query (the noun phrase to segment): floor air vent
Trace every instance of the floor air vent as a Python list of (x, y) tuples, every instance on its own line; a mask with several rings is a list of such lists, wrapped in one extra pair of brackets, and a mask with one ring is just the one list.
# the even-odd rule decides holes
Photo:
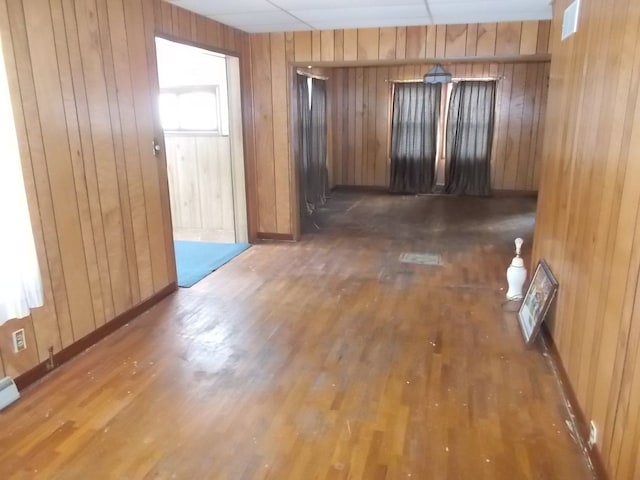
[(20, 395), (16, 386), (12, 378), (8, 377), (3, 377), (5, 378), (0, 379), (0, 411), (6, 407), (14, 402), (19, 399)]
[(400, 262), (427, 265), (434, 266), (438, 266), (442, 265), (442, 260), (440, 254), (426, 253), (402, 253), (399, 258)]

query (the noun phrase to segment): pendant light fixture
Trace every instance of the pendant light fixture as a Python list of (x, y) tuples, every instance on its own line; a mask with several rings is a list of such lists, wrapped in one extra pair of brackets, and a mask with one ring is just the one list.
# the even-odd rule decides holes
[(451, 83), (452, 79), (452, 75), (439, 64), (437, 64), (433, 67), (424, 75), (423, 80), (425, 84), (438, 84)]

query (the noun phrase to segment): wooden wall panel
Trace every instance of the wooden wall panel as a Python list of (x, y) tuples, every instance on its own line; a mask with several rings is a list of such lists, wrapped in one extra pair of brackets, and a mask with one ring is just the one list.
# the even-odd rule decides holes
[(527, 64), (514, 64), (511, 79), (511, 92), (504, 102), (508, 105), (508, 112), (507, 117), (502, 119), (504, 124), (506, 124), (506, 149), (504, 153), (504, 171), (502, 183), (505, 189), (513, 190), (516, 183), (522, 144), (521, 135), (523, 115), (526, 75)]
[(312, 51), (311, 60), (315, 62), (321, 61), (322, 57), (321, 44), (321, 38), (320, 31), (311, 31), (311, 41)]
[[(387, 187), (389, 178), (390, 118), (391, 80), (417, 80), (432, 66), (427, 63), (397, 67), (354, 67), (327, 69), (332, 92), (342, 90), (342, 94), (329, 99), (334, 111), (333, 122), (334, 147), (332, 151), (333, 185), (346, 185)], [(486, 64), (445, 64), (455, 77), (468, 78), (502, 77), (498, 83), (494, 145), (492, 157), (492, 188), (498, 190), (536, 191), (538, 186), (532, 173), (541, 159), (539, 153), (530, 147), (538, 144), (538, 138), (543, 132), (541, 112), (546, 101), (547, 78), (544, 73), (549, 62), (530, 62), (526, 63)], [(346, 95), (356, 99), (356, 105), (343, 101)], [(352, 84), (343, 80), (353, 75), (356, 81)], [(353, 119), (356, 123), (353, 129), (345, 128)], [(344, 172), (354, 172), (345, 176)]]
[(150, 10), (153, 14), (155, 33), (165, 36), (172, 37), (177, 40), (198, 44), (206, 48), (214, 49), (218, 51), (237, 55), (243, 51), (247, 37), (246, 33), (231, 27), (200, 16), (161, 0), (151, 0), (154, 10)]
[[(95, 328), (93, 310), (87, 302), (91, 297), (88, 285), (88, 275), (84, 257), (76, 254), (83, 250), (83, 246), (71, 158), (68, 139), (60, 140), (58, 125), (65, 123), (65, 117), (61, 87), (59, 81), (58, 69), (49, 2), (35, 2), (23, 5), (23, 9), (28, 42), (28, 49), (34, 69), (35, 100), (37, 104), (44, 152), (45, 167), (48, 175), (54, 216), (62, 227), (56, 229), (60, 258), (71, 317), (77, 319), (63, 341), (70, 343), (74, 335), (74, 330), (79, 330), (80, 336)], [(122, 281), (128, 285), (128, 277)], [(113, 250), (117, 250), (120, 245), (115, 245)]]
[(399, 27), (395, 29), (396, 31), (396, 44), (395, 42), (396, 47), (395, 60), (401, 60), (405, 59), (406, 55), (407, 28), (408, 27)]
[(477, 33), (476, 50), (476, 54), (480, 56), (490, 55), (496, 51), (496, 46), (497, 24), (493, 23), (482, 23), (478, 24)]
[(333, 61), (335, 53), (335, 45), (334, 32), (330, 30), (320, 32), (321, 50), (321, 61)]
[[(258, 203), (260, 207), (258, 228), (260, 232), (277, 232), (274, 147), (275, 135), (273, 122), (274, 108), (272, 93), (272, 83), (270, 34), (256, 34), (252, 40), (251, 61), (254, 71), (253, 82), (254, 100), (253, 98), (254, 124), (256, 138), (257, 166), (257, 179), (259, 179), (257, 186)], [(286, 109), (286, 105), (277, 105), (278, 108)], [(286, 135), (286, 129), (282, 134)]]
[[(151, 155), (151, 139), (162, 136), (156, 111), (157, 78), (154, 37), (157, 33), (241, 55), (247, 72), (247, 34), (202, 18), (158, 0), (0, 0), (0, 32), (10, 88), (26, 187), (44, 289), (45, 305), (24, 319), (11, 321), (0, 327), (0, 373), (17, 376), (47, 359), (49, 346), (58, 352), (176, 281), (166, 173), (162, 160)], [(25, 327), (28, 349), (15, 355), (10, 344), (10, 332)], [(251, 83), (247, 81), (244, 90), (251, 99)], [(252, 136), (248, 134), (247, 150), (252, 151)]]
[(165, 138), (169, 176), (169, 187), (171, 195), (171, 213), (173, 224), (174, 238), (182, 240), (199, 240), (219, 242), (235, 242), (235, 236), (233, 214), (233, 201), (230, 138), (226, 136), (174, 134), (166, 133)]
[[(288, 108), (288, 92), (287, 83), (288, 79), (287, 62), (284, 38), (281, 34), (270, 34), (270, 68), (272, 73), (271, 80), (271, 97), (274, 105), (280, 106), (280, 108), (273, 108), (273, 135), (274, 143), (273, 147), (274, 171), (276, 233), (290, 233), (292, 224), (290, 196), (292, 192), (290, 182), (291, 175), (289, 161)], [(318, 32), (317, 44), (320, 45), (320, 37)], [(275, 132), (282, 132), (278, 136)]]
[[(551, 43), (552, 57), (550, 69), (549, 101), (546, 114), (542, 172), (533, 254), (533, 259), (546, 258), (560, 283), (552, 332), (568, 377), (587, 420), (593, 419), (598, 427), (599, 435), (597, 446), (610, 478), (640, 478), (640, 437), (640, 387), (639, 383), (640, 339), (640, 188), (640, 102), (638, 98), (640, 83), (640, 4), (631, 0), (619, 0), (613, 5), (603, 0), (582, 1), (578, 33), (564, 41), (559, 40), (562, 14), (570, 1), (562, 0), (554, 3)], [(586, 422), (580, 428), (585, 434)]]
[[(445, 35), (445, 57), (462, 57), (466, 55), (468, 25), (451, 25), (446, 28)], [(471, 47), (474, 46), (472, 41)]]
[(496, 54), (505, 56), (512, 55), (516, 55), (520, 52), (522, 35), (521, 34), (524, 22), (502, 22), (497, 25), (496, 41), (495, 50)]
[(428, 27), (415, 26), (406, 27), (406, 58), (422, 58), (426, 56), (426, 35)]
[(375, 60), (379, 59), (379, 28), (365, 28), (363, 29), (358, 29), (357, 32), (358, 56), (358, 61)]
[[(259, 34), (249, 35), (251, 89), (245, 91), (245, 100), (250, 101), (253, 108), (244, 132), (249, 142), (255, 142), (255, 156), (249, 155), (248, 163), (255, 157), (255, 187), (259, 200), (256, 204), (257, 228), (261, 234), (296, 235), (296, 204), (295, 174), (292, 143), (296, 141), (297, 133), (292, 130), (292, 109), (296, 108), (294, 77), (290, 75), (295, 66), (340, 67), (353, 66), (352, 71), (340, 75), (337, 81), (347, 89), (348, 94), (343, 94), (335, 86), (329, 89), (332, 128), (330, 134), (333, 144), (329, 151), (330, 156), (354, 159), (348, 164), (331, 163), (331, 182), (380, 185), (387, 183), (388, 169), (385, 165), (388, 140), (380, 138), (384, 114), (388, 107), (380, 104), (380, 96), (384, 89), (380, 78), (387, 74), (386, 70), (368, 70), (363, 67), (401, 62), (416, 65), (435, 59), (467, 59), (513, 61), (524, 56), (539, 56), (531, 59), (546, 60), (549, 30), (547, 21), (482, 24), (394, 27)], [(535, 169), (529, 165), (529, 152), (539, 130), (527, 124), (520, 130), (512, 123), (510, 133), (513, 138), (530, 135), (521, 154), (517, 142), (509, 152), (511, 161), (501, 163), (500, 177), (504, 178), (504, 165), (509, 167), (506, 185), (501, 181), (495, 184), (503, 188), (535, 190)], [(524, 81), (516, 87), (516, 95), (533, 95), (533, 91), (544, 79), (541, 75), (528, 82)], [(519, 106), (530, 123), (535, 115), (528, 113), (531, 104), (541, 112), (544, 98), (535, 96), (535, 101)], [(289, 45), (290, 54), (283, 53), (283, 45)], [(158, 23), (164, 26), (168, 23), (163, 20)]]
[(379, 28), (379, 58), (383, 60), (386, 59), (396, 59), (396, 47), (397, 35), (396, 28), (390, 27), (385, 28)]

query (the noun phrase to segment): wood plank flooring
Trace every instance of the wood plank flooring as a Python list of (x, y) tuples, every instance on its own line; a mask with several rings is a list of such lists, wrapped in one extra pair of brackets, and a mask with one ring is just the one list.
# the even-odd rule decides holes
[[(113, 479), (564, 479), (579, 480), (593, 477), (566, 427), (567, 413), (548, 362), (538, 349), (525, 350), (514, 315), (503, 308), (504, 271), (510, 259), (513, 238), (522, 234), (530, 247), (535, 205), (534, 199), (415, 197), (338, 193), (329, 201), (300, 243), (258, 244), (189, 290), (181, 290), (26, 391), (19, 402), (0, 414), (0, 478)], [(440, 253), (443, 266), (413, 265), (397, 261), (402, 252)]]

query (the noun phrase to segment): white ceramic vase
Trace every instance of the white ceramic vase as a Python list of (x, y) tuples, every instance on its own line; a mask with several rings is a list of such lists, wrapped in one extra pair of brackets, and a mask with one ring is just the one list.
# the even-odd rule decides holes
[(505, 297), (509, 300), (519, 300), (523, 298), (523, 288), (527, 275), (527, 271), (524, 266), (524, 262), (520, 255), (520, 253), (523, 241), (520, 237), (515, 240), (516, 250), (516, 254), (506, 272), (508, 286), (508, 290)]

